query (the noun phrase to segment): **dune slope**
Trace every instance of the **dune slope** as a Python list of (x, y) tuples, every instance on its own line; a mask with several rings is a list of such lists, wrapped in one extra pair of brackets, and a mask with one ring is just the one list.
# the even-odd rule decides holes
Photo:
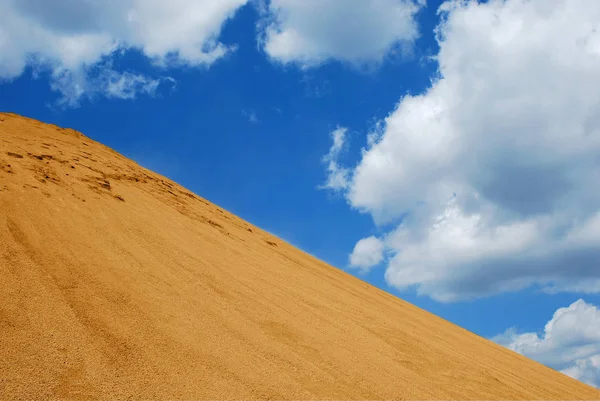
[(501, 347), (365, 283), (314, 258), (79, 133), (12, 114), (1, 113), (0, 126), (0, 399), (13, 399), (395, 399), (600, 399), (599, 391)]

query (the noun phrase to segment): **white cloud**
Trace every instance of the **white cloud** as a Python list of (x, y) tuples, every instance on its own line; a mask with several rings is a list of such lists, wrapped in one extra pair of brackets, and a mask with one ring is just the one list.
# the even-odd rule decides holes
[(491, 339), (494, 341), (513, 350), (562, 372), (574, 378), (596, 387), (600, 387), (600, 310), (595, 306), (587, 303), (580, 299), (567, 307), (558, 309), (545, 327), (543, 334), (531, 333), (518, 334), (513, 328)]
[(52, 89), (62, 94), (59, 104), (63, 106), (74, 107), (78, 106), (80, 101), (83, 96), (90, 98), (97, 95), (118, 99), (135, 99), (139, 94), (154, 96), (159, 86), (167, 84), (174, 86), (176, 81), (169, 77), (153, 78), (140, 74), (128, 72), (116, 72), (108, 63), (100, 63), (90, 71), (75, 70), (73, 71), (61, 68), (55, 69), (52, 74), (52, 79), (50, 84)]
[(250, 109), (247, 110), (245, 109), (242, 110), (242, 115), (247, 118), (250, 123), (258, 123), (259, 121), (257, 116), (254, 110)]
[(328, 154), (324, 156), (322, 160), (327, 164), (327, 170), (328, 174), (326, 183), (319, 188), (325, 188), (337, 191), (342, 190), (347, 188), (349, 181), (349, 176), (350, 170), (340, 167), (338, 161), (340, 154), (344, 149), (347, 131), (347, 128), (341, 127), (331, 132), (332, 141), (333, 143)]
[(296, 62), (304, 66), (312, 66), (333, 59), (354, 63), (378, 63), (392, 50), (409, 45), (418, 37), (418, 28), (414, 17), (425, 1), (402, 0), (272, 0), (266, 6), (261, 24), (264, 36), (263, 48), (270, 57), (284, 63)]
[(382, 241), (374, 236), (369, 236), (371, 237), (364, 238), (357, 242), (352, 253), (349, 258), (351, 267), (359, 268), (363, 271), (367, 271), (378, 264), (383, 260), (384, 245)]
[(140, 75), (129, 73), (117, 74), (108, 74), (106, 86), (106, 92), (109, 97), (128, 99), (134, 99), (137, 93), (142, 93), (153, 94), (156, 90), (161, 81), (157, 80), (152, 80)]
[(349, 174), (346, 195), (349, 203), (360, 211), (371, 214), (377, 224), (397, 224), (383, 239), (391, 254), (386, 273), (387, 282), (400, 289), (413, 288), (438, 300), (449, 301), (519, 290), (536, 284), (548, 291), (600, 292), (600, 192), (596, 189), (600, 178), (600, 95), (594, 83), (600, 81), (600, 3), (583, 0), (491, 0), (487, 2), (448, 1), (440, 8), (443, 18), (437, 31), (440, 50), (437, 56), (439, 71), (430, 88), (421, 95), (404, 97), (369, 140), (360, 162)]
[[(158, 65), (209, 65), (232, 49), (217, 41), (222, 25), (246, 0), (205, 0), (200, 2), (192, 0), (55, 0), (50, 2), (45, 0), (0, 0), (0, 79), (9, 80), (19, 76), (28, 65), (38, 69), (42, 66), (51, 70), (53, 76), (60, 77), (53, 87), (62, 92), (68, 102), (75, 102), (92, 88), (91, 82), (83, 82), (100, 65), (106, 66), (105, 59), (125, 49), (137, 49)], [(112, 75), (111, 82), (121, 82), (125, 97), (132, 97), (132, 90), (146, 92), (157, 80), (129, 72), (116, 77), (116, 71), (110, 69), (98, 75)], [(118, 96), (119, 90), (109, 92), (115, 87), (107, 84), (105, 88), (109, 96)]]

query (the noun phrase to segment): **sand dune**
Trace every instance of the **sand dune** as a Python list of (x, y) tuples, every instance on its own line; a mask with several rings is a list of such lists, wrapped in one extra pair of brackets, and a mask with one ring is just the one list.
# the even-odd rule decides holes
[(0, 115), (0, 399), (10, 399), (470, 399), (600, 399), (599, 391), (488, 341), (336, 269), (299, 250), (77, 132), (11, 114)]

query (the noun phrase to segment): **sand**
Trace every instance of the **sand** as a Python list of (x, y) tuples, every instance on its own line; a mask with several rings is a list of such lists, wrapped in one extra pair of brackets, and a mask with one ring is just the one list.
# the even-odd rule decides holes
[(77, 132), (11, 114), (0, 114), (0, 399), (408, 399), (600, 399), (600, 391), (506, 349), (370, 285), (307, 254)]

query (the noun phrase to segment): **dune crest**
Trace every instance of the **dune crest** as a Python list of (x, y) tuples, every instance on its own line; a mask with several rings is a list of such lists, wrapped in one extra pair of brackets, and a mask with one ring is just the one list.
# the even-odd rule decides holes
[(471, 333), (334, 268), (212, 204), (166, 178), (148, 170), (78, 132), (7, 113), (0, 113), (0, 399), (405, 399), (600, 399), (599, 391)]

